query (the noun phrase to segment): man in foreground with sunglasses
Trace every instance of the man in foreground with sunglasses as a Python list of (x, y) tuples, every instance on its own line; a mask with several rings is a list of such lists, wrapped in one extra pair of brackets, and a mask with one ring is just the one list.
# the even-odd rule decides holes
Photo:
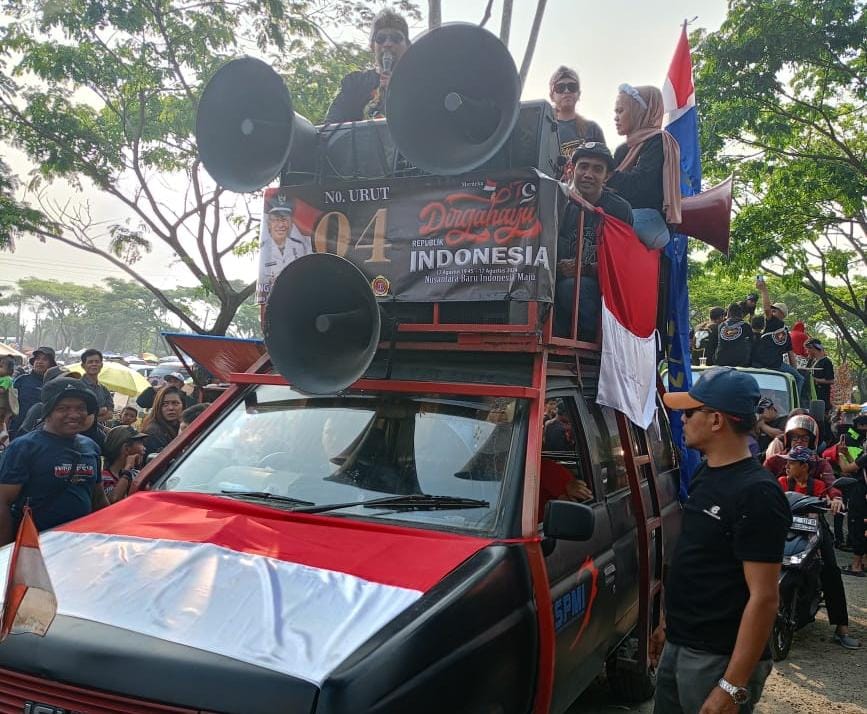
[(350, 73), (342, 81), (340, 91), (331, 104), (325, 120), (325, 124), (384, 118), (386, 114), (385, 100), (389, 81), (394, 67), (409, 47), (408, 24), (404, 17), (389, 8), (385, 8), (376, 15), (373, 22), (370, 38), (370, 46), (374, 56), (374, 68)]
[(650, 662), (657, 666), (656, 711), (668, 714), (752, 713), (772, 667), (768, 641), (778, 607), (778, 581), (786, 536), (791, 522), (790, 508), (775, 479), (750, 455), (748, 439), (761, 393), (754, 377), (730, 367), (714, 367), (705, 371), (689, 392), (665, 394), (664, 401), (667, 407), (681, 411), (686, 445), (701, 451), (705, 458), (695, 475), (684, 508), (682, 528), (666, 579), (664, 615), (650, 642)]
[(586, 141), (605, 142), (604, 134), (598, 124), (579, 115), (576, 110), (578, 101), (581, 95), (579, 78), (576, 71), (566, 66), (559, 66), (549, 80), (549, 95), (557, 119), (559, 136), (561, 147), (561, 154), (568, 159), (579, 144)]

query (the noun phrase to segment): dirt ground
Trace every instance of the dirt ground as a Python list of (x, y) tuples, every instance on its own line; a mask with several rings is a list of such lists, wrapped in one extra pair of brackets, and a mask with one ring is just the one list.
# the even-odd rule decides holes
[[(789, 657), (775, 665), (756, 711), (761, 714), (867, 714), (867, 578), (855, 578), (843, 575), (847, 596), (851, 633), (862, 641), (862, 649), (853, 651), (845, 650), (831, 641), (832, 631), (822, 608), (816, 622), (797, 633)], [(637, 712), (649, 714), (653, 711), (652, 702), (635, 707), (619, 703), (601, 683), (589, 691), (569, 710), (569, 714), (613, 714), (623, 712)], [(837, 551), (837, 559), (841, 567), (851, 561), (851, 554)]]

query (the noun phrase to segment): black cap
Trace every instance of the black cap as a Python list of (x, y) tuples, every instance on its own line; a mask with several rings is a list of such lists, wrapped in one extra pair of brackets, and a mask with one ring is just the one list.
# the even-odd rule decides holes
[(819, 350), (824, 351), (824, 348), (821, 342), (818, 338), (811, 338), (805, 342), (805, 346), (814, 348)]
[(43, 404), (43, 418), (48, 416), (53, 410), (59, 400), (68, 397), (78, 398), (84, 400), (89, 414), (95, 414), (98, 409), (96, 397), (94, 393), (80, 380), (69, 377), (58, 377), (44, 384), (41, 393), (41, 400)]
[(571, 158), (572, 163), (575, 164), (578, 158), (585, 157), (589, 157), (601, 159), (606, 162), (609, 171), (613, 171), (616, 165), (613, 156), (605, 143), (596, 141), (586, 141), (575, 149)]
[(294, 205), (292, 199), (284, 193), (278, 193), (269, 200), (268, 207), (268, 214), (277, 213), (293, 213), (294, 209)]
[(56, 366), (56, 354), (54, 348), (46, 346), (41, 346), (32, 351), (29, 361), (31, 365), (33, 364), (37, 355), (42, 354), (50, 359), (52, 366)]
[(148, 435), (138, 431), (133, 426), (124, 425), (111, 428), (106, 435), (103, 447), (103, 453), (105, 457), (114, 460), (121, 452), (123, 445), (131, 441), (142, 440), (146, 439)]

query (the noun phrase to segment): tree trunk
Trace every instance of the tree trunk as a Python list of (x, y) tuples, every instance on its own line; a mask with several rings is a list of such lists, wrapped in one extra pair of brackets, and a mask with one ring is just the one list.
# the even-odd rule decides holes
[(499, 37), (503, 44), (508, 47), (511, 27), (513, 4), (513, 0), (503, 0), (503, 4), (500, 29)]
[(438, 27), (442, 24), (441, 0), (428, 0), (429, 8), (429, 29), (433, 29)]
[(533, 57), (540, 29), (546, 6), (547, 0), (537, 0), (537, 6), (529, 38), (520, 70), (520, 78), (522, 87), (525, 83)]

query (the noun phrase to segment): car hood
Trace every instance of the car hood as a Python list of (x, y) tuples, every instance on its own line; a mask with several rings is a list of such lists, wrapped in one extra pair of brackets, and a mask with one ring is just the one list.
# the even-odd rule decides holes
[[(409, 607), (460, 564), (492, 542), (486, 539), (322, 516), (294, 514), (226, 498), (191, 493), (153, 492), (137, 494), (115, 505), (40, 536), (41, 548), (58, 602), (58, 614), (99, 623), (227, 657), (311, 682), (317, 686), (363, 642)], [(0, 550), (0, 572), (5, 571), (11, 550)]]

